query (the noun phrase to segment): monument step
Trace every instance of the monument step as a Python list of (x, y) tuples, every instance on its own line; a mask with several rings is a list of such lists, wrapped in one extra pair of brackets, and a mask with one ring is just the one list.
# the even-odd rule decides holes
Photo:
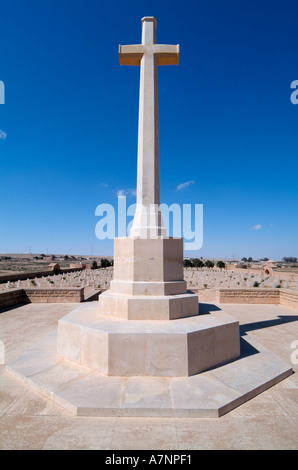
[(136, 295), (116, 294), (108, 290), (99, 297), (98, 312), (105, 316), (125, 319), (128, 320), (172, 320), (197, 315), (199, 308), (197, 295), (193, 293), (189, 293), (173, 295)]
[(110, 283), (110, 293), (117, 294), (148, 296), (148, 295), (157, 296), (171, 295), (184, 294), (187, 292), (187, 286), (186, 281), (182, 280), (165, 282), (166, 281), (158, 282), (151, 282), (129, 281), (112, 280)]
[(239, 322), (222, 311), (206, 315), (201, 315), (169, 321), (139, 320), (125, 320), (98, 314), (95, 304), (85, 308), (79, 307), (58, 321), (58, 354), (64, 358), (111, 376), (165, 376), (178, 377), (194, 375), (207, 369), (239, 357), (240, 352), (239, 339)]

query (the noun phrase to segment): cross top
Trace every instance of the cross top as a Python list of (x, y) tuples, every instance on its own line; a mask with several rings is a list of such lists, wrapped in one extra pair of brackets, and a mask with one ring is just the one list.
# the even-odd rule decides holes
[(154, 55), (157, 60), (157, 65), (178, 65), (179, 59), (179, 45), (166, 45), (156, 44), (156, 28), (157, 22), (155, 17), (145, 17), (141, 19), (142, 27), (142, 43), (135, 45), (127, 45), (125, 46), (119, 45), (119, 55), (120, 65), (134, 65), (139, 66), (143, 55)]

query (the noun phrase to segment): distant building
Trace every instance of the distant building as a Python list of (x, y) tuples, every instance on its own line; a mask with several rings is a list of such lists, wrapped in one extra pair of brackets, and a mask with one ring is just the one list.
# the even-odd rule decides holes
[(59, 274), (60, 270), (60, 265), (57, 263), (50, 263), (48, 267), (49, 269), (49, 270), (53, 271), (53, 274)]
[(268, 275), (271, 276), (274, 274), (274, 270), (277, 268), (277, 264), (273, 261), (271, 260), (269, 260), (263, 265), (262, 270), (262, 274), (268, 276)]
[(74, 268), (79, 269), (83, 268), (82, 267), (82, 264), (81, 262), (79, 263), (70, 263), (70, 268), (72, 269), (76, 269)]

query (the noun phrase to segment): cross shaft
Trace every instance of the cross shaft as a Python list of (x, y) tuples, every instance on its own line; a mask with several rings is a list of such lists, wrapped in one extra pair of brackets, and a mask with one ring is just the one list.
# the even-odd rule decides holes
[(119, 46), (119, 55), (120, 65), (133, 65), (140, 66), (139, 116), (138, 141), (137, 199), (137, 207), (130, 235), (138, 237), (147, 238), (166, 235), (159, 207), (160, 203), (159, 147), (158, 104), (157, 71), (157, 65), (178, 65), (179, 57), (179, 45), (164, 45), (156, 44), (156, 19), (152, 17), (143, 17), (142, 22), (142, 44)]

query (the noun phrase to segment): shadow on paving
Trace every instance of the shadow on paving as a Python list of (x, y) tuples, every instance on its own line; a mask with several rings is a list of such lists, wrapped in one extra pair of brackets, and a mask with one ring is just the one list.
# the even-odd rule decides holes
[[(298, 317), (297, 315), (279, 315), (277, 318), (268, 320), (263, 320), (245, 324), (239, 325), (240, 337), (240, 357), (247, 357), (259, 353), (259, 351), (255, 348), (247, 341), (245, 340), (245, 336), (251, 331), (268, 328), (274, 326), (276, 326), (297, 321)], [(223, 310), (214, 304), (204, 303), (200, 303), (199, 312), (200, 315), (205, 315), (209, 314), (214, 311), (218, 311)]]
[(15, 310), (15, 309), (23, 307), (23, 306), (29, 304), (25, 302), (23, 303), (22, 303), (10, 306), (0, 308), (0, 316), (3, 312), (4, 313), (8, 311)]
[(279, 315), (278, 318), (274, 319), (260, 321), (244, 324), (241, 325), (240, 330), (242, 334), (245, 334), (250, 331), (254, 331), (254, 330), (267, 328), (269, 327), (281, 325), (287, 323), (294, 322), (298, 320), (298, 316), (296, 315), (290, 316), (292, 315), (286, 316), (288, 315)]
[[(240, 337), (240, 358), (248, 357), (249, 356), (260, 353), (259, 352), (256, 348), (255, 348), (247, 341), (241, 336), (246, 336), (246, 330), (242, 331), (242, 327), (239, 327)], [(221, 311), (222, 309), (218, 307), (218, 306), (214, 304), (204, 303), (200, 303), (199, 306), (199, 314), (202, 315), (207, 315), (214, 311)], [(239, 358), (236, 358), (235, 360), (236, 362)], [(230, 361), (227, 362), (234, 362), (234, 360)]]
[(259, 353), (259, 350), (258, 350), (254, 347), (247, 341), (242, 337), (241, 328), (240, 331), (240, 358), (242, 358), (254, 355)]
[(274, 319), (267, 320), (254, 322), (245, 324), (243, 324), (239, 327), (240, 333), (240, 347), (241, 357), (245, 357), (254, 354), (260, 352), (254, 348), (249, 342), (245, 340), (245, 336), (251, 331), (262, 329), (294, 322), (298, 320), (298, 316), (296, 315), (291, 316), (283, 315), (279, 315), (278, 318)]
[(199, 314), (202, 315), (208, 314), (213, 311), (218, 311), (223, 310), (214, 304), (204, 303), (200, 303), (199, 306)]

